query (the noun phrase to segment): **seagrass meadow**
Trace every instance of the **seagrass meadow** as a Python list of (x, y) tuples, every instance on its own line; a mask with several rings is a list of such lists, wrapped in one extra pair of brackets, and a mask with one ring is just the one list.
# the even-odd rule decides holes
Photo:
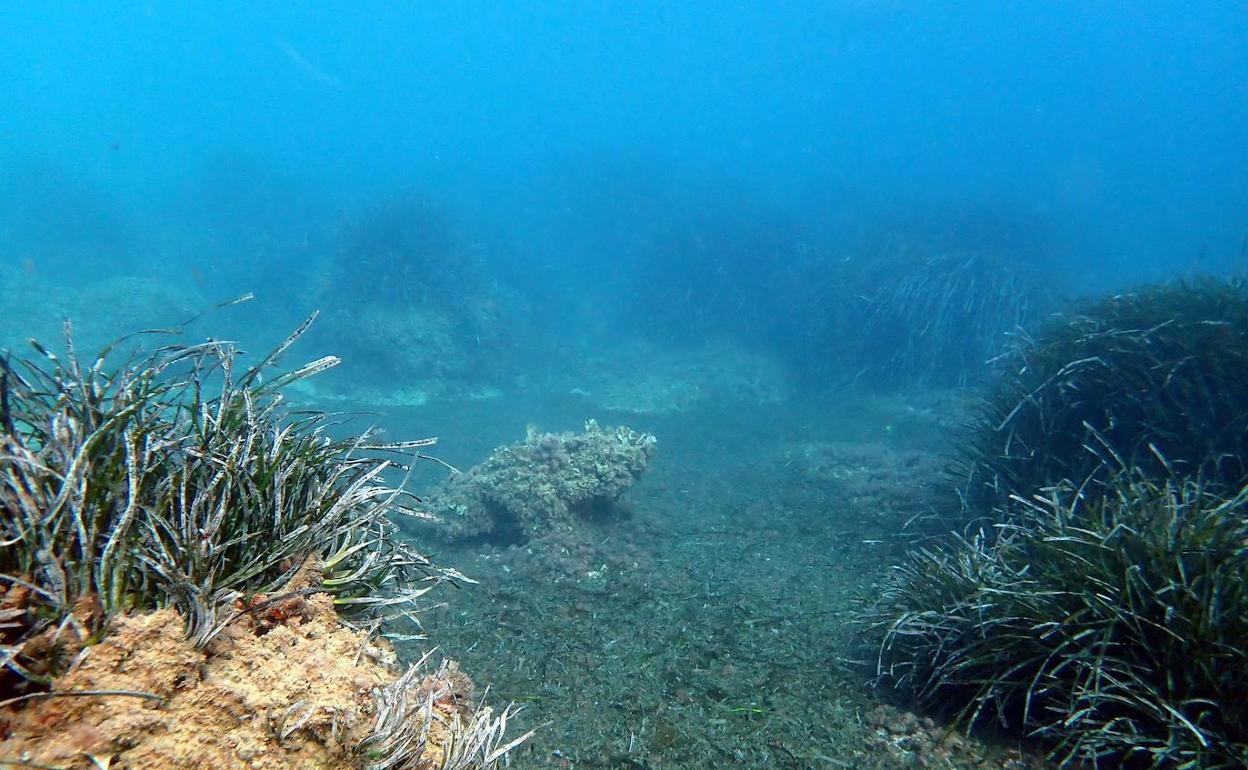
[(989, 389), (960, 454), (962, 532), (913, 551), (868, 617), (881, 636), (877, 676), (965, 723), (994, 722), (1046, 740), (1061, 759), (1126, 766), (1241, 767), (1248, 759), (1248, 721), (1236, 706), (1248, 667), (1248, 650), (1243, 645), (1248, 557), (1245, 524), (1248, 394), (1243, 385), (1244, 357), (1248, 352), (1248, 293), (1242, 280), (1182, 282), (1147, 287), (1074, 306), (1020, 342), (1005, 356), (997, 384)]

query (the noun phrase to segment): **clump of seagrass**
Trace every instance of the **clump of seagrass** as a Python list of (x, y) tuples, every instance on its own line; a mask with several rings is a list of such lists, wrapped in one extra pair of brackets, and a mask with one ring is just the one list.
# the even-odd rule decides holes
[(1130, 465), (1154, 473), (1178, 473), (1237, 488), (1248, 481), (1248, 339), (1248, 291), (1242, 281), (1207, 280), (1159, 285), (1082, 304), (1052, 319), (1032, 337), (1023, 337), (1000, 360), (1001, 377), (986, 399), (963, 457), (967, 502), (978, 515), (1007, 501), (1011, 495), (1028, 496), (1045, 486), (1068, 478), (1080, 483), (1101, 473), (1104, 468)]
[(915, 553), (897, 571), (867, 620), (882, 638), (878, 653), (878, 680), (907, 692), (929, 708), (953, 708), (968, 727), (991, 721), (1048, 742), (1058, 757), (1121, 766), (1230, 768), (1248, 766), (1248, 614), (1248, 487), (1228, 495), (1173, 476), (1153, 481), (1134, 470), (1093, 489), (1055, 488), (1036, 498), (1015, 500), (997, 538), (956, 539)]
[(435, 517), (432, 526), (421, 526), (421, 532), (451, 540), (487, 538), (503, 542), (522, 541), (560, 529), (572, 529), (580, 519), (610, 516), (623, 493), (640, 477), (657, 445), (656, 437), (621, 426), (606, 430), (590, 419), (582, 433), (542, 433), (530, 428), (525, 441), (496, 449), (483, 463), (453, 476), (423, 496), (426, 510)]
[[(112, 366), (110, 348), (88, 362), (77, 358), (67, 322), (65, 352), (59, 355), (33, 341), (38, 358), (3, 361), (0, 377), (0, 599), (0, 700), (10, 704), (13, 693), (46, 689), (84, 647), (97, 643), (118, 615), (172, 607), (184, 621), (193, 647), (203, 650), (237, 619), (281, 616), (282, 602), (327, 593), (342, 616), (394, 632), (398, 621), (413, 623), (420, 598), (441, 581), (464, 579), (452, 570), (438, 569), (398, 537), (391, 516), (411, 513), (404, 490), (383, 483), (383, 474), (401, 465), (376, 453), (403, 453), (433, 444), (434, 439), (377, 444), (367, 435), (333, 439), (324, 415), (286, 409), (280, 392), (285, 386), (338, 364), (330, 355), (292, 371), (269, 375), (280, 357), (310, 327), (315, 315), (255, 365), (237, 372), (235, 348), (224, 342), (166, 346)], [(422, 725), (408, 718), (431, 715), (438, 694), (410, 692), (417, 666), (376, 695), (376, 722), (361, 753), (375, 768), (490, 767), (508, 750), (499, 743), (511, 710), (496, 714), (481, 706), (466, 723), (454, 722), (434, 764), (423, 756)]]
[[(356, 753), (374, 759), (368, 766), (380, 770), (413, 766), (422, 770), (473, 770), (493, 767), (511, 750), (532, 736), (532, 731), (504, 743), (508, 720), (516, 714), (510, 707), (495, 714), (488, 705), (470, 709), (458, 701), (461, 694), (455, 691), (460, 681), (467, 681), (453, 666), (445, 662), (431, 675), (423, 670), (428, 654), (397, 680), (378, 693), (375, 721), (372, 733), (356, 747)], [(425, 764), (410, 765), (411, 758), (423, 760)]]
[(257, 365), (236, 373), (234, 349), (225, 342), (167, 347), (111, 370), (107, 350), (88, 363), (76, 358), (68, 330), (63, 358), (35, 342), (41, 360), (5, 361), (0, 397), (3, 404), (0, 467), (0, 504), (4, 511), (0, 576), (12, 604), (14, 593), (23, 593), (23, 606), (6, 631), (4, 664), (25, 677), (32, 673), (23, 663), (22, 642), (45, 631), (76, 624), (75, 607), (97, 606), (82, 636), (94, 635), (114, 612), (172, 606), (187, 620), (191, 637), (202, 647), (235, 615), (234, 604), (246, 594), (270, 592), (288, 580), (308, 556), (320, 557), (325, 572), (321, 589), (334, 594), (343, 607), (359, 612), (407, 606), (446, 574), (393, 536), (389, 513), (401, 507), (403, 493), (379, 482), (392, 461), (363, 456), (364, 450), (398, 450), (431, 442), (371, 445), (367, 436), (334, 440), (325, 434), (323, 416), (286, 411), (279, 393), (284, 386), (338, 364), (331, 355), (265, 381), (265, 374), (310, 325), (312, 318)]
[(982, 378), (989, 360), (1003, 350), (1009, 334), (1038, 320), (1048, 299), (1035, 274), (1012, 263), (1008, 257), (981, 251), (928, 252), (903, 250), (873, 261), (857, 294), (862, 305), (854, 326), (856, 337), (863, 342), (858, 359), (874, 373), (872, 378), (903, 385), (934, 386), (962, 385)]

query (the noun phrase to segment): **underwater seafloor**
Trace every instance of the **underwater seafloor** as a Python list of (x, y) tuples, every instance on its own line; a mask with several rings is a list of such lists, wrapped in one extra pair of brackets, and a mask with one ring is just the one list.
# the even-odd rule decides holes
[[(391, 637), (403, 662), (432, 660), (438, 667), (415, 690), (455, 712), (436, 721), (454, 736), (465, 716), (500, 714), (484, 750), (455, 759), (453, 736), (432, 743), (446, 763), (421, 753), (405, 766), (359, 755), (343, 766), (489, 768), (504, 755), (515, 768), (938, 768), (949, 770), (1081, 767), (1089, 752), (1054, 762), (1053, 743), (1024, 743), (1039, 732), (1012, 723), (1012, 711), (966, 718), (995, 694), (958, 701), (960, 681), (917, 682), (916, 665), (891, 647), (934, 628), (949, 632), (908, 653), (922, 664), (943, 654), (964, 661), (963, 640), (1001, 646), (1082, 615), (1044, 604), (1014, 630), (982, 626), (995, 610), (1012, 620), (1021, 614), (1000, 596), (1085, 597), (1150, 629), (1172, 617), (1208, 617), (1207, 607), (1137, 606), (1101, 596), (1163, 597), (1179, 588), (1220, 608), (1238, 599), (1245, 534), (1238, 508), (1248, 496), (1180, 498), (1149, 491), (1146, 465), (1131, 470), (1137, 485), (1114, 492), (1153, 518), (1117, 519), (1105, 503), (1086, 541), (1069, 536), (1076, 529), (1022, 530), (1039, 543), (1082, 541), (1100, 562), (1074, 551), (1011, 551), (1024, 562), (989, 562), (990, 552), (948, 548), (949, 531), (969, 533), (967, 455), (1032, 460), (989, 443), (1015, 440), (990, 410), (990, 385), (872, 388), (853, 380), (801, 379), (768, 349), (720, 339), (677, 342), (620, 336), (517, 362), (512, 373), (412, 376), (433, 356), (420, 345), (353, 346), (333, 337), (341, 316), (319, 319), (329, 337), (310, 337), (280, 356), (285, 371), (317, 371), (341, 349), (344, 365), (309, 379), (263, 375), (255, 393), (289, 406), (287, 428), (246, 426), (251, 435), (284, 436), (311, 410), (317, 415), (309, 446), (340, 444), (343, 457), (400, 452), (384, 480), (418, 496), (412, 509), (386, 488), (381, 508), (333, 508), (359, 543), (313, 545), (335, 563), (373, 542), (392, 542), (397, 530), (436, 565), (418, 573), (438, 591), (392, 592), (381, 572), (368, 574), (369, 589), (409, 604), (384, 614), (393, 622), (416, 616), (426, 638)], [(1080, 418), (1083, 398), (1112, 417), (1139, 403), (1140, 394), (1194, 395), (1220, 407), (1207, 414), (1159, 398), (1146, 402), (1148, 435), (1167, 435), (1168, 454), (1146, 444), (1166, 472), (1209, 451), (1205, 437), (1220, 426), (1229, 446), (1211, 454), (1230, 476), (1240, 471), (1242, 407), (1243, 341), (1248, 305), (1241, 282), (1207, 282), (1147, 288), (1091, 306), (1047, 331), (1059, 341), (1030, 349), (1029, 377), (1054, 380), (1044, 361), (1101, 361), (1062, 345), (1091, 340), (1112, 363), (1058, 382), (1075, 404), (1053, 398), (1046, 417)], [(195, 340), (270, 336), (237, 324), (235, 302), (196, 316), (194, 302), (154, 280), (116, 278), (76, 290), (42, 291), (36, 275), (11, 275), (9, 284), (42, 302), (0, 302), (0, 347), (19, 351), (22, 336), (56, 340), (58, 319), (83, 313), (70, 329), (76, 350), (96, 350), (125, 330), (162, 328), (164, 318), (185, 319), (179, 333), (125, 338), (123, 346)], [(1147, 657), (1121, 668), (1152, 671), (1159, 654), (1181, 667), (1193, 637), (1233, 656), (1209, 670), (1238, 676), (1241, 609), (1230, 609), (1221, 623), (1165, 636), (1183, 641), (1157, 650), (1155, 640), (1109, 639), (1119, 650)], [(26, 709), (15, 740), (74, 760), (42, 766), (82, 766), (87, 757), (120, 757), (124, 766), (189, 766), (143, 763), (94, 722), (55, 746), (41, 730), (59, 717)], [(259, 746), (284, 767), (304, 761), (285, 744), (285, 716), (310, 697), (288, 676), (294, 706), (261, 704), (250, 720)], [(1056, 462), (1071, 460), (1090, 440), (1063, 423), (1037, 421), (1037, 434), (1019, 442)], [(266, 607), (296, 564), (285, 557), (273, 567), (282, 582), (239, 595), (221, 629)], [(1119, 576), (1149, 575), (1172, 563), (1193, 580), (1094, 590)], [(1154, 382), (1209, 350), (1223, 349), (1169, 391)], [(1021, 591), (978, 576), (1033, 574), (1046, 567), (1058, 573)], [(239, 638), (277, 645), (270, 627), (253, 620), (233, 630)], [(1193, 767), (1243, 767), (1211, 729), (1210, 750), (1228, 755)], [(331, 718), (329, 737), (308, 731), (305, 743), (349, 752)], [(1164, 533), (1157, 541), (1106, 548), (1111, 533)], [(281, 611), (273, 622), (316, 632), (317, 616)], [(145, 683), (98, 686), (90, 682), (80, 692), (157, 692)], [(1199, 593), (1206, 569), (1220, 580), (1224, 563), (1227, 589)], [(958, 571), (967, 572), (982, 601), (963, 602)], [(1198, 702), (1235, 714), (1235, 701), (1217, 692)], [(944, 601), (972, 617), (970, 625), (944, 621)], [(384, 617), (352, 616), (365, 639)], [(234, 507), (269, 522), (269, 502)], [(259, 653), (271, 668), (287, 673), (305, 668)], [(367, 530), (355, 516), (386, 516), (382, 530)], [(1076, 649), (1069, 658), (1103, 671), (1100, 660)], [(241, 757), (227, 733), (216, 756)], [(1099, 318), (1110, 332), (1087, 335), (1087, 318)], [(1008, 382), (1036, 404), (1034, 383)], [(1174, 532), (1193, 533), (1175, 560)], [(61, 385), (56, 400), (95, 389)], [(290, 508), (309, 517), (319, 511), (292, 497)], [(239, 359), (274, 361), (252, 345)], [(1146, 693), (1151, 681), (1141, 673), (1128, 684)], [(341, 567), (327, 593), (357, 571)], [(1226, 545), (1201, 540), (1215, 524)], [(100, 462), (103, 489), (115, 463)], [(335, 596), (348, 606), (368, 594)], [(1049, 495), (1062, 490), (1022, 480)]]
[[(375, 425), (393, 440), (439, 435), (436, 457), (463, 470), (483, 461), (493, 449), (522, 440), (528, 430), (579, 431), (587, 420), (654, 434), (658, 448), (641, 478), (607, 514), (518, 543), (413, 541), (438, 564), (459, 570), (479, 583), (436, 592), (437, 604), (420, 617), (429, 639), (399, 651), (413, 660), (435, 645), (438, 655), (458, 660), (490, 702), (522, 704), (514, 734), (537, 728), (533, 737), (509, 756), (511, 767), (524, 768), (1018, 768), (1046, 766), (1037, 753), (967, 735), (889, 703), (889, 693), (871, 688), (869, 650), (856, 646), (854, 618), (913, 542), (905, 525), (955, 489), (946, 475), (947, 447), (964, 421), (968, 392), (930, 389), (879, 397), (849, 389), (799, 396), (764, 359), (732, 347), (690, 351), (645, 346), (571, 364), (563, 371), (510, 389), (486, 390), (461, 398), (427, 398), (409, 387), (349, 378), (335, 386), (312, 380), (287, 394), (295, 405), (352, 413), (349, 430)], [(105, 306), (74, 294), (7, 317), (7, 337), (16, 342), (24, 332), (55, 340), (55, 319), (79, 307), (111, 308), (109, 318), (74, 327), (86, 350), (99, 345), (107, 329), (144, 328), (195, 306), (189, 301), (155, 301), (150, 286), (130, 290), (124, 280), (102, 288), (122, 299)], [(443, 465), (419, 462), (407, 486), (419, 495), (449, 475)]]
[(880, 397), (845, 392), (820, 401), (683, 403), (669, 410), (651, 409), (663, 396), (646, 397), (644, 411), (599, 408), (577, 390), (407, 408), (388, 406), (378, 421), (394, 437), (440, 432), (439, 457), (461, 468), (479, 462), (492, 448), (522, 439), (527, 424), (551, 431), (578, 430), (588, 417), (657, 435), (658, 451), (615, 515), (520, 543), (421, 544), (440, 564), (459, 569), (480, 583), (443, 596), (445, 603), (422, 616), (430, 642), (458, 660), (495, 702), (524, 704), (519, 723), (538, 732), (510, 757), (513, 768), (1045, 768), (1039, 754), (961, 733), (888, 703), (888, 694), (871, 689), (852, 617), (869, 600), (907, 545), (904, 523), (926, 511), (935, 495), (950, 494), (944, 449), (963, 418), (966, 394), (941, 390)]
[[(349, 356), (344, 380), (299, 382), (286, 393), (292, 405), (352, 414), (345, 431), (375, 426), (390, 440), (439, 436), (433, 455), (464, 470), (535, 431), (579, 432), (589, 419), (655, 435), (658, 448), (638, 481), (607, 512), (511, 544), (501, 538), (446, 542), (417, 535), (412, 542), (440, 566), (457, 569), (478, 583), (439, 591), (421, 620), (428, 638), (399, 651), (411, 661), (428, 652), (458, 661), (490, 703), (522, 705), (511, 734), (536, 733), (508, 757), (514, 768), (885, 768), (1047, 768), (1041, 751), (958, 729), (907, 710), (905, 701), (871, 685), (872, 651), (857, 643), (854, 616), (868, 605), (917, 536), (908, 524), (957, 492), (946, 468), (975, 393), (967, 389), (917, 389), (879, 396), (849, 387), (802, 390), (792, 385), (766, 356), (714, 343), (689, 350), (644, 344), (568, 360), (566, 367), (495, 388), (439, 388), (440, 383), (352, 377)], [(5, 315), (4, 338), (15, 344), (25, 333), (55, 340), (56, 319), (88, 306), (104, 317), (73, 327), (83, 349), (96, 349), (114, 330), (147, 328), (190, 313), (194, 302), (119, 278), (95, 289), (118, 298), (106, 306), (79, 295), (48, 293), (43, 304)], [(421, 462), (407, 484), (421, 496), (451, 474), (441, 463)], [(194, 336), (225, 315), (200, 321)]]

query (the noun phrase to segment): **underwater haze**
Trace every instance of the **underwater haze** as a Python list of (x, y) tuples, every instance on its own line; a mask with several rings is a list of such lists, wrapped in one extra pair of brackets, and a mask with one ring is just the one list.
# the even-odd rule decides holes
[[(718, 3), (326, 3), (274, 5), (116, 2), (9, 4), (0, 11), (0, 120), (6, 252), (38, 261), (62, 239), (93, 236), (110, 240), (110, 261), (160, 251), (158, 229), (180, 226), (158, 263), (178, 258), (207, 265), (230, 258), (231, 242), (283, 228), (290, 241), (312, 229), (328, 210), (415, 190), (459, 209), (474, 226), (505, 233), (512, 256), (590, 281), (622, 257), (591, 251), (567, 229), (587, 222), (577, 209), (607, 197), (622, 230), (650, 217), (637, 198), (659, 207), (735, 206), (786, 219), (804, 240), (879, 209), (940, 207), (981, 210), (1044, 241), (1044, 252), (1098, 287), (1190, 270), (1241, 268), (1248, 191), (1248, 12), (1241, 3), (853, 2)], [(297, 261), (276, 244), (264, 259)]]
[[(978, 736), (951, 750), (940, 718), (865, 683), (852, 645), (855, 611), (875, 597), (914, 540), (913, 523), (971, 503), (948, 469), (966, 458), (966, 424), (1004, 426), (1020, 411), (985, 412), (984, 395), (1006, 393), (1035, 354), (1102, 361), (1122, 351), (1071, 353), (1060, 330), (1075, 314), (1107, 312), (1106, 328), (1162, 330), (1183, 312), (1233, 306), (1248, 267), (1248, 3), (1208, 1), (776, 0), (753, 2), (114, 2), (0, 3), (0, 350), (61, 341), (66, 318), (81, 352), (138, 329), (174, 329), (188, 342), (229, 338), (252, 354), (268, 349), (314, 312), (320, 316), (283, 366), (335, 353), (343, 365), (289, 387), (293, 403), (359, 415), (394, 439), (439, 435), (438, 462), (418, 463), (409, 482), (416, 493), (480, 515), (444, 531), (406, 530), (417, 545), (480, 582), (425, 618), (430, 637), (499, 701), (525, 703), (524, 728), (546, 725), (512, 757), (518, 767), (1046, 767), (1045, 751), (1018, 737)], [(505, 493), (446, 488), (450, 478), (506, 479), (517, 457), (551, 475)], [(1245, 408), (1211, 412), (1194, 434), (1234, 438)], [(1096, 410), (1066, 421), (1073, 453), (1114, 440), (1081, 433)], [(1194, 303), (1145, 285), (1234, 286)], [(1113, 296), (1142, 297), (1163, 315), (1090, 305)], [(1182, 408), (1123, 398), (1135, 415)], [(526, 496), (555, 501), (549, 511), (504, 506)], [(1164, 468), (1167, 444), (1140, 439)], [(1147, 381), (1150, 365), (1114, 364)], [(593, 465), (588, 489), (567, 479)], [(1184, 393), (1216, 391), (1212, 374)], [(1234, 347), (1201, 340), (1203, 354)]]

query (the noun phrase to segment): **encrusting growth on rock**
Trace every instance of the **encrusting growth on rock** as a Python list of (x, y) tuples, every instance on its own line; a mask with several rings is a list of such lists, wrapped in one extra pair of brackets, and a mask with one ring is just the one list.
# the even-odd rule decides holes
[(541, 433), (531, 427), (524, 442), (496, 448), (485, 461), (463, 473), (457, 473), (423, 497), (426, 509), (432, 514), (435, 524), (417, 523), (421, 533), (453, 541), (482, 538), (504, 541), (523, 541), (552, 531), (573, 529), (578, 519), (609, 515), (624, 492), (640, 477), (656, 449), (657, 439), (651, 434), (637, 432), (625, 426), (605, 429), (590, 419), (582, 433)]
[[(241, 765), (268, 770), (291, 768), (358, 768), (379, 760), (363, 747), (375, 729), (379, 692), (397, 679), (396, 656), (388, 642), (342, 624), (327, 593), (301, 596), (299, 590), (316, 584), (312, 574), (301, 570), (285, 594), (293, 598), (269, 605), (267, 611), (244, 613), (202, 650), (186, 638), (184, 620), (170, 608), (115, 618), (104, 641), (85, 649), (67, 673), (55, 679), (49, 696), (12, 703), (0, 713), (5, 758), (36, 765), (66, 768), (114, 767), (216, 769)], [(396, 767), (439, 768), (447, 764), (444, 752), (452, 727), (470, 723), (475, 707), (472, 682), (452, 662), (412, 678), (414, 713), (408, 717), (423, 720), (418, 733), (424, 737), (424, 751)], [(118, 694), (70, 697), (85, 692)]]

